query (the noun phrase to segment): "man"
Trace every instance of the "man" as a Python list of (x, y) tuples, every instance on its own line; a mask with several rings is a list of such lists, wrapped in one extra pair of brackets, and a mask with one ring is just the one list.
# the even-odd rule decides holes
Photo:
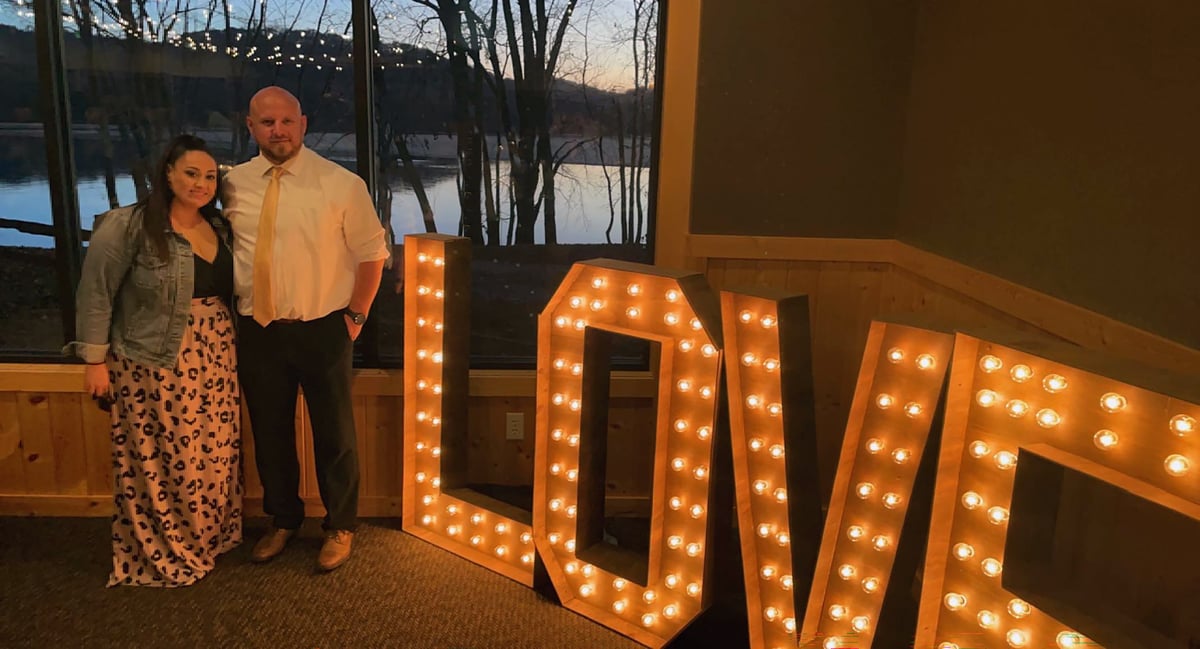
[(264, 511), (273, 518), (272, 525), (252, 550), (252, 561), (265, 562), (281, 553), (304, 519), (304, 505), (298, 494), (300, 469), (296, 451), (294, 417), (298, 386), (303, 389), (311, 419), (318, 487), (327, 513), (323, 525), (327, 535), (318, 557), (318, 568), (329, 572), (348, 560), (356, 522), (359, 473), (351, 395), (352, 342), (360, 333), (377, 290), (388, 251), (385, 236), (364, 182), (351, 172), (305, 148), (303, 141), (308, 123), (298, 100), (282, 87), (260, 89), (250, 102), (247, 126), (261, 154), (227, 173), (224, 206), (234, 233), (235, 284), (239, 316), (239, 371), (255, 440), (255, 458), (264, 490)]

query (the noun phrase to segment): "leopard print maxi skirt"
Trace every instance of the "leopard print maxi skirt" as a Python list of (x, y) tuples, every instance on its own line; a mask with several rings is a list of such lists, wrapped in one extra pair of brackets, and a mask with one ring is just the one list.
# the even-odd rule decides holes
[(240, 404), (232, 316), (222, 301), (216, 298), (193, 299), (186, 331), (173, 369), (153, 368), (110, 354), (108, 364), (117, 400), (112, 410), (112, 445), (116, 511), (112, 523), (113, 568), (107, 585), (184, 586), (197, 582), (213, 568), (217, 556), (237, 546), (242, 541), (242, 480), (240, 464)]

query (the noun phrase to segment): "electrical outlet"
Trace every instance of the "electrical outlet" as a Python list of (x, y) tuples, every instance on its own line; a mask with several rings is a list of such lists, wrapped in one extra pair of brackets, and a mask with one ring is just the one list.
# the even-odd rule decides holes
[(508, 412), (506, 415), (506, 440), (524, 440), (524, 412)]

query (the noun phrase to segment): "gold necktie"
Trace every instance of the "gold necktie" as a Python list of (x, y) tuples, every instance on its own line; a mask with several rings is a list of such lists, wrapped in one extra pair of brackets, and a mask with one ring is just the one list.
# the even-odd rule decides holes
[(274, 296), (271, 272), (275, 232), (276, 215), (279, 195), (279, 178), (283, 171), (282, 167), (274, 166), (271, 171), (272, 175), (264, 195), (258, 228), (255, 248), (253, 274), (253, 319), (264, 327), (276, 318)]

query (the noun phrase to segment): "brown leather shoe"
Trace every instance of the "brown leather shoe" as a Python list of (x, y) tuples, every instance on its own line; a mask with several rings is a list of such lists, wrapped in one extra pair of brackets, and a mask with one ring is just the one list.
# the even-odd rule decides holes
[(332, 571), (347, 561), (350, 557), (352, 541), (354, 534), (347, 530), (334, 530), (326, 533), (326, 539), (320, 551), (318, 558), (318, 567), (324, 571)]
[(292, 536), (297, 532), (293, 529), (276, 528), (272, 526), (256, 543), (251, 553), (251, 561), (257, 563), (267, 562), (281, 553)]

